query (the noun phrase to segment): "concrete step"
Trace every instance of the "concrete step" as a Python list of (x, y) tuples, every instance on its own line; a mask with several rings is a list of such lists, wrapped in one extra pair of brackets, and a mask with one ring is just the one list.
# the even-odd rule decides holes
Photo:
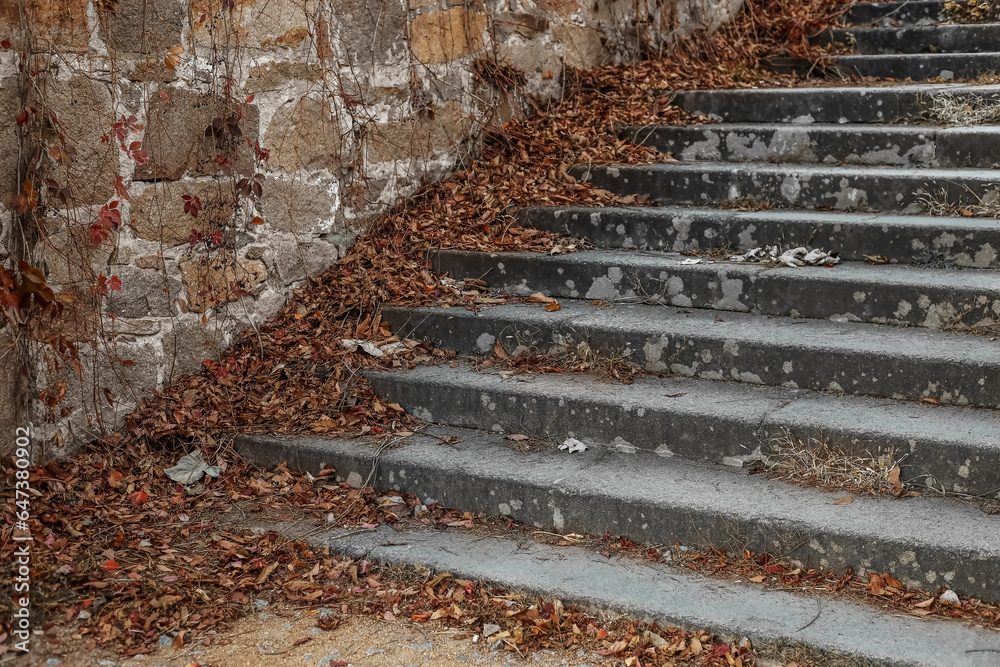
[(846, 23), (856, 25), (868, 25), (872, 24), (888, 26), (922, 25), (938, 23), (944, 19), (943, 14), (945, 0), (901, 0), (894, 2), (862, 3), (855, 3), (845, 16)]
[[(436, 342), (442, 348), (470, 355), (491, 353), (498, 338), (510, 351), (521, 344), (540, 353), (561, 354), (584, 343), (597, 353), (633, 362), (653, 371), (693, 377), (909, 400), (928, 399), (939, 403), (1000, 408), (1000, 346), (987, 338), (925, 329), (889, 327), (863, 323), (764, 317), (740, 313), (641, 305), (598, 306), (564, 300), (560, 311), (548, 312), (533, 304), (500, 306), (477, 312), (456, 309), (414, 308), (384, 308), (382, 317), (402, 336)], [(743, 286), (735, 279), (733, 289), (738, 292)]]
[(777, 208), (852, 210), (917, 214), (921, 212), (923, 199), (928, 196), (953, 204), (968, 206), (991, 200), (999, 194), (1000, 172), (986, 169), (940, 169), (846, 166), (794, 165), (754, 163), (699, 162), (629, 166), (575, 167), (570, 172), (580, 180), (621, 195), (647, 195), (662, 204), (707, 205), (729, 202), (740, 204), (747, 200)]
[(883, 254), (893, 262), (926, 264), (933, 258), (946, 265), (1000, 269), (1000, 227), (995, 220), (978, 218), (939, 218), (933, 217), (769, 210), (765, 211), (747, 211), (676, 207), (613, 208), (531, 207), (520, 211), (521, 224), (569, 235), (586, 237), (599, 247), (674, 251), (697, 250), (707, 252), (726, 246), (743, 249), (768, 244), (780, 243), (786, 246), (814, 246), (838, 251), (844, 261), (863, 261), (865, 255)]
[(427, 421), (462, 427), (488, 426), (492, 431), (538, 435), (561, 442), (571, 436), (591, 445), (626, 451), (635, 450), (713, 464), (742, 466), (745, 461), (770, 455), (776, 439), (790, 434), (804, 442), (816, 439), (860, 457), (895, 451), (901, 459), (901, 479), (906, 483), (941, 491), (1000, 498), (1000, 442), (995, 426), (998, 413), (979, 409), (925, 406), (859, 397), (836, 397), (810, 391), (681, 378), (642, 377), (629, 385), (602, 382), (593, 376), (549, 374), (505, 378), (493, 373), (478, 373), (462, 367), (419, 367), (408, 373), (371, 373), (367, 376), (379, 395)]
[(762, 314), (925, 327), (934, 329), (992, 325), (1000, 333), (1000, 272), (933, 269), (894, 265), (871, 266), (863, 263), (845, 263), (832, 267), (771, 267), (725, 263), (684, 264), (689, 258), (673, 253), (596, 250), (552, 257), (532, 252), (492, 253), (441, 249), (430, 254), (435, 270), (459, 278), (481, 278), (494, 289), (521, 296), (539, 292), (562, 298), (599, 299), (615, 303), (646, 303)]
[(877, 87), (859, 87), (748, 88), (744, 89), (680, 91), (673, 97), (674, 102), (689, 112), (701, 113), (728, 122), (783, 123), (896, 123), (907, 120), (919, 120), (933, 104), (935, 96), (953, 95), (1000, 101), (1000, 85), (974, 86), (963, 84), (920, 84)]
[[(1000, 71), (1000, 52), (977, 53), (904, 54), (884, 55), (853, 55), (839, 56), (834, 59), (834, 66), (845, 73), (859, 76), (903, 80), (923, 81), (938, 78), (945, 80), (958, 79), (973, 79), (981, 75)], [(995, 47), (1000, 45), (999, 39)]]
[(450, 530), (399, 531), (384, 525), (373, 531), (330, 530), (304, 533), (301, 538), (316, 549), (330, 548), (331, 553), (402, 566), (421, 563), (435, 572), (448, 572), (459, 578), (493, 582), (506, 589), (573, 604), (603, 618), (606, 613), (656, 621), (660, 626), (697, 630), (707, 627), (730, 644), (749, 637), (759, 665), (785, 665), (782, 657), (805, 645), (821, 664), (923, 667), (994, 667), (993, 656), (1000, 648), (996, 632), (938, 618), (918, 621), (885, 613), (838, 597), (820, 599), (810, 594), (756, 587), (738, 580), (708, 578), (673, 565), (647, 562), (611, 554), (608, 558), (586, 547), (548, 545), (524, 538), (490, 537)]
[(1000, 126), (956, 127), (818, 124), (789, 125), (783, 124), (720, 123), (711, 125), (665, 126), (630, 126), (619, 129), (620, 136), (633, 142), (652, 146), (683, 161), (727, 161), (917, 167), (960, 168), (992, 168), (1000, 162), (995, 146), (1000, 145)]
[(890, 572), (907, 586), (926, 588), (949, 586), (961, 596), (1000, 601), (1000, 517), (988, 516), (975, 509), (930, 498), (886, 499), (857, 497), (847, 506), (834, 503), (844, 492), (826, 493), (712, 467), (702, 467), (641, 453), (626, 455), (595, 448), (574, 456), (553, 449), (525, 455), (507, 448), (498, 436), (465, 431), (457, 444), (443, 445), (440, 439), (423, 436), (410, 437), (409, 443), (373, 456), (373, 449), (327, 438), (304, 439), (237, 436), (237, 450), (267, 461), (284, 460), (312, 471), (322, 464), (332, 465), (342, 479), (371, 480), (372, 487), (416, 493), (426, 501), (486, 515), (503, 515), (546, 531), (620, 535), (637, 542), (772, 553), (803, 567), (842, 571), (851, 566), (857, 574)]
[(912, 54), (945, 53), (966, 54), (978, 52), (995, 52), (1000, 44), (1000, 24), (980, 24), (972, 25), (946, 24), (933, 26), (912, 26), (893, 28), (868, 28), (856, 27), (826, 31), (810, 38), (810, 44), (823, 45), (837, 43), (853, 47), (858, 54)]

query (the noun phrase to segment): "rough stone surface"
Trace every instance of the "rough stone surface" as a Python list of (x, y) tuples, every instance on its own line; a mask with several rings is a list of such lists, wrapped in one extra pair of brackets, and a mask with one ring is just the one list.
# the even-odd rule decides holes
[(179, 0), (158, 0), (152, 3), (145, 0), (118, 0), (114, 12), (106, 13), (106, 32), (104, 22), (100, 22), (101, 34), (110, 52), (123, 56), (148, 57), (160, 61), (171, 48), (182, 45), (181, 36), (187, 18), (184, 4)]
[[(114, 184), (119, 173), (120, 155), (119, 148), (113, 143), (103, 143), (102, 137), (112, 125), (114, 116), (111, 94), (108, 86), (100, 80), (91, 80), (82, 75), (73, 77), (68, 81), (55, 86), (46, 97), (51, 109), (56, 115), (70, 145), (77, 150), (67, 179), (65, 168), (50, 160), (45, 171), (47, 177), (53, 178), (61, 185), (67, 185), (72, 189), (74, 205), (103, 204), (114, 195)], [(54, 133), (48, 140), (55, 144)]]
[[(229, 222), (233, 213), (233, 196), (230, 183), (223, 181), (200, 180), (177, 182), (165, 181), (150, 185), (130, 201), (135, 234), (141, 238), (161, 242), (168, 247), (188, 243), (193, 230), (211, 233)], [(196, 219), (184, 211), (184, 195), (198, 196), (203, 207)]]
[[(215, 139), (205, 136), (205, 132), (215, 118), (228, 118), (240, 112), (245, 116), (239, 122), (243, 136), (255, 137), (258, 124), (258, 113), (255, 106), (238, 104), (231, 110), (217, 97), (178, 87), (168, 87), (150, 99), (148, 116), (145, 128), (144, 148), (149, 155), (149, 163), (136, 167), (134, 178), (141, 180), (177, 180), (186, 174), (195, 175), (213, 174), (220, 170), (214, 159), (220, 152)], [(238, 152), (237, 168), (247, 169), (251, 160), (243, 140), (236, 140), (235, 144)]]
[[(706, 379), (725, 380), (857, 395), (865, 395), (984, 407), (1000, 407), (1000, 399), (992, 389), (1000, 383), (1000, 350), (988, 338), (916, 328), (882, 327), (865, 323), (804, 320), (792, 323), (786, 318), (770, 318), (735, 312), (720, 314), (709, 310), (676, 310), (667, 318), (662, 306), (624, 305), (601, 309), (581, 303), (563, 303), (560, 310), (552, 313), (531, 305), (500, 306), (476, 313), (451, 309), (384, 309), (383, 316), (397, 331), (412, 338), (438, 341), (442, 347), (466, 354), (487, 354), (493, 345), (481, 345), (485, 335), (500, 336), (511, 351), (518, 343), (543, 352), (586, 341), (593, 351), (634, 361), (650, 370)], [(731, 286), (734, 295), (746, 286), (737, 278)]]
[(268, 277), (265, 265), (257, 260), (234, 260), (219, 256), (212, 258), (180, 262), (180, 266), (186, 290), (188, 309), (194, 312), (200, 313), (215, 305), (237, 300), (252, 291)]
[(18, 384), (19, 366), (18, 355), (11, 336), (7, 330), (0, 331), (0, 427), (7, 435), (0, 443), (0, 454), (6, 461), (15, 448), (15, 429), (19, 426), (26, 425), (20, 422), (25, 416), (19, 408)]
[(177, 299), (183, 298), (180, 281), (151, 266), (153, 270), (127, 267), (122, 267), (115, 272), (122, 281), (121, 291), (110, 293), (106, 302), (106, 312), (120, 318), (169, 317), (176, 313), (175, 303)]
[(456, 7), (446, 10), (441, 10), (420, 14), (409, 23), (410, 44), (416, 58), (421, 62), (427, 64), (444, 63), (482, 50), (485, 45), (483, 33), (486, 27), (487, 19), (485, 15), (462, 7)]
[(770, 456), (776, 438), (789, 434), (806, 442), (813, 437), (858, 457), (894, 451), (903, 453), (900, 478), (908, 484), (953, 492), (1000, 497), (1000, 451), (993, 428), (997, 413), (950, 407), (939, 408), (929, 420), (925, 407), (882, 400), (830, 396), (797, 389), (752, 386), (679, 378), (642, 378), (629, 385), (611, 385), (594, 378), (554, 375), (512, 378), (441, 366), (415, 369), (406, 373), (368, 373), (368, 377), (381, 397), (426, 420), (461, 427), (486, 426), (507, 433), (529, 433), (560, 442), (570, 437), (615, 450), (626, 445), (663, 456), (720, 464)]
[[(32, 38), (34, 46), (40, 51), (67, 52), (77, 54), (87, 51), (89, 42), (89, 33), (86, 0), (29, 0), (23, 4), (32, 17)], [(20, 44), (17, 30), (20, 24), (19, 3), (15, 0), (0, 0), (0, 31), (6, 36), (10, 36), (15, 44)]]
[(823, 209), (915, 213), (921, 212), (925, 199), (929, 196), (957, 205), (973, 205), (992, 202), (1000, 197), (995, 172), (989, 169), (933, 169), (845, 166), (795, 165), (707, 163), (650, 164), (646, 166), (577, 167), (571, 170), (572, 174), (599, 187), (624, 195), (645, 194), (665, 204), (709, 205), (725, 202), (738, 203), (746, 199), (776, 208)]
[[(342, 0), (332, 5), (331, 28), (331, 41), (352, 64), (365, 70), (369, 70), (403, 61), (407, 56), (406, 33), (407, 13), (401, 0)], [(436, 24), (432, 23), (426, 27), (431, 30)]]
[(764, 212), (681, 207), (592, 209), (564, 207), (522, 209), (521, 214), (525, 224), (570, 235), (587, 237), (601, 247), (682, 252), (688, 250), (708, 251), (725, 246), (742, 249), (768, 244), (809, 245), (837, 250), (845, 261), (863, 261), (865, 255), (882, 254), (899, 263), (925, 264), (935, 256), (958, 267), (999, 268), (1000, 230), (992, 219), (960, 218), (769, 210)]
[(296, 177), (290, 178), (273, 178), (268, 182), (262, 198), (262, 216), (272, 229), (293, 234), (303, 241), (309, 241), (314, 234), (332, 232), (340, 229), (342, 225), (338, 220), (340, 201), (338, 183), (322, 178), (315, 182), (308, 182)]
[(311, 97), (304, 97), (279, 108), (271, 119), (264, 137), (265, 144), (271, 151), (270, 165), (279, 167), (291, 173), (301, 170), (314, 172), (325, 168), (332, 172), (350, 159), (344, 152), (343, 131), (340, 120), (332, 111), (327, 102)]
[(391, 123), (381, 124), (374, 128), (368, 138), (368, 159), (373, 162), (388, 162), (400, 159), (428, 159), (436, 152), (460, 142), (465, 135), (470, 123), (458, 103), (451, 102), (441, 107), (429, 109), (415, 116)]
[(600, 33), (594, 27), (579, 26), (569, 23), (564, 23), (552, 27), (553, 38), (563, 46), (564, 61), (567, 66), (580, 69), (587, 69), (606, 63), (609, 59), (609, 54), (604, 48)]
[[(371, 481), (374, 488), (410, 492), (443, 505), (492, 516), (503, 515), (548, 532), (621, 535), (638, 542), (738, 549), (781, 554), (800, 566), (842, 572), (851, 566), (857, 574), (890, 572), (907, 586), (922, 588), (946, 585), (963, 597), (1000, 600), (1000, 517), (988, 516), (974, 508), (931, 498), (896, 499), (855, 497), (851, 504), (834, 504), (843, 493), (806, 489), (720, 467), (697, 466), (647, 453), (626, 454), (595, 447), (574, 456), (554, 449), (524, 455), (504, 446), (500, 436), (463, 431), (457, 444), (443, 446), (434, 437), (415, 437), (405, 446), (382, 453)], [(290, 467), (315, 471), (321, 462), (336, 468), (340, 480), (355, 474), (366, 480), (372, 468), (372, 454), (355, 443), (301, 438), (237, 437), (237, 450), (265, 465), (287, 461)]]
[(888, 614), (840, 599), (818, 600), (812, 596), (763, 589), (704, 577), (676, 568), (617, 557), (610, 560), (585, 548), (549, 546), (533, 542), (495, 538), (488, 540), (453, 532), (425, 531), (400, 534), (386, 525), (372, 532), (350, 534), (337, 530), (304, 538), (311, 544), (353, 557), (403, 565), (418, 561), (431, 569), (469, 579), (495, 581), (502, 586), (577, 605), (593, 613), (612, 612), (630, 617), (655, 619), (662, 627), (680, 627), (693, 630), (709, 626), (732, 644), (748, 637), (762, 667), (782, 666), (779, 649), (804, 642), (823, 655), (850, 663), (914, 667), (949, 667), (958, 664), (980, 667), (990, 666), (997, 641), (993, 633), (940, 620), (918, 621)]

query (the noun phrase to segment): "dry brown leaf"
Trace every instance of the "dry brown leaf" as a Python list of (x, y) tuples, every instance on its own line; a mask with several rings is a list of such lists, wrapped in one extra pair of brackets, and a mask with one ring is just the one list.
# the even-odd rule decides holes
[(847, 496), (841, 497), (835, 500), (834, 503), (836, 505), (841, 505), (852, 504), (853, 500), (852, 496)]

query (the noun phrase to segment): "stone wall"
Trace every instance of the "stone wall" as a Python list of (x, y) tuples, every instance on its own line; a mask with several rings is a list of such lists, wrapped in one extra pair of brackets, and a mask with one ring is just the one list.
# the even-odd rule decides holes
[[(49, 285), (76, 298), (66, 303), (61, 325), (80, 345), (80, 371), (51, 354), (39, 356), (36, 391), (44, 391), (50, 405), (35, 400), (34, 418), (39, 438), (49, 443), (48, 457), (64, 454), (72, 444), (118, 426), (143, 392), (164, 386), (222, 351), (237, 332), (272, 316), (301, 281), (334, 264), (369, 220), (428, 179), (443, 177), (471, 150), (482, 127), (524, 111), (527, 97), (554, 99), (561, 94), (564, 67), (584, 68), (637, 56), (644, 45), (659, 49), (677, 33), (722, 21), (738, 8), (737, 0), (467, 0), (0, 0), (0, 93), (0, 261), (12, 262), (17, 238), (26, 237), (30, 262), (45, 269)], [(476, 61), (506, 62), (524, 71), (525, 81), (517, 90), (498, 90), (475, 76)], [(42, 207), (22, 215), (6, 206), (31, 175)], [(10, 373), (14, 356), (0, 352), (0, 376)], [(31, 106), (23, 127), (10, 121)], [(118, 211), (122, 225), (107, 225)]]

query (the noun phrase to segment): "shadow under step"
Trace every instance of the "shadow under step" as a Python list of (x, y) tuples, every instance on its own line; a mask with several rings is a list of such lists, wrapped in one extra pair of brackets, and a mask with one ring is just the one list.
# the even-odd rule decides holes
[(942, 169), (709, 162), (693, 162), (628, 166), (574, 167), (569, 172), (581, 181), (620, 195), (645, 195), (662, 204), (699, 205), (727, 204), (737, 206), (750, 202), (776, 208), (823, 209), (842, 211), (872, 211), (916, 214), (935, 206), (972, 207), (1000, 200), (1000, 172), (986, 169)]
[(800, 125), (720, 123), (711, 125), (665, 126), (632, 126), (619, 128), (618, 134), (621, 138), (666, 152), (683, 161), (723, 161), (948, 168), (991, 168), (1000, 163), (996, 148), (1000, 143), (1000, 127), (989, 126), (944, 128), (929, 126), (912, 126), (809, 124)]
[(689, 264), (693, 259), (678, 254), (597, 250), (554, 256), (529, 252), (494, 253), (456, 250), (440, 250), (429, 253), (435, 270), (458, 279), (475, 278), (485, 280), (492, 289), (521, 296), (540, 291), (552, 297), (601, 300), (613, 303), (645, 303), (780, 316), (800, 317), (932, 328), (986, 327), (1000, 336), (1000, 272), (930, 269), (902, 266), (843, 263), (835, 266), (773, 267), (725, 262)]
[[(967, 507), (926, 498), (899, 500), (857, 497), (850, 505), (837, 505), (834, 500), (844, 495), (800, 488), (723, 469), (702, 467), (646, 454), (623, 455), (595, 448), (574, 456), (555, 450), (523, 455), (510, 449), (496, 436), (467, 431), (453, 446), (425, 436), (412, 436), (408, 444), (380, 455), (371, 483), (374, 487), (415, 493), (427, 501), (485, 515), (506, 515), (526, 525), (563, 534), (571, 532), (620, 535), (639, 542), (768, 552), (803, 567), (843, 572), (850, 566), (857, 574), (890, 572), (908, 587), (949, 586), (961, 596), (1000, 601), (1000, 519)], [(357, 445), (324, 439), (322, 450), (304, 455), (336, 467), (339, 475), (364, 480), (373, 468), (372, 451)], [(295, 439), (239, 438), (236, 445), (239, 452), (255, 441), (290, 460)]]
[(988, 268), (1000, 268), (1000, 224), (989, 218), (960, 218), (771, 210), (749, 211), (679, 207), (594, 208), (572, 207), (527, 207), (519, 212), (521, 224), (549, 231), (585, 237), (600, 247), (681, 252), (695, 250), (706, 252), (725, 246), (744, 249), (769, 244), (781, 244), (786, 247), (811, 246), (838, 251), (844, 261), (863, 261), (865, 255), (885, 255), (893, 262), (925, 265)]
[(601, 306), (565, 301), (558, 312), (548, 312), (536, 304), (498, 306), (477, 312), (460, 309), (384, 307), (383, 318), (399, 336), (436, 342), (440, 347), (469, 355), (491, 354), (498, 340), (509, 353), (521, 346), (540, 354), (565, 354), (585, 342), (594, 353), (631, 362), (652, 371), (692, 377), (830, 392), (983, 407), (1000, 407), (1000, 346), (986, 338), (917, 328), (899, 328), (860, 323), (765, 317), (740, 313), (641, 305)]
[(908, 120), (920, 120), (934, 105), (936, 97), (945, 96), (1000, 102), (1000, 85), (975, 86), (964, 84), (918, 84), (877, 87), (865, 86), (780, 88), (762, 88), (680, 91), (674, 97), (672, 101), (687, 111), (706, 115), (729, 122), (784, 123), (896, 123)]

